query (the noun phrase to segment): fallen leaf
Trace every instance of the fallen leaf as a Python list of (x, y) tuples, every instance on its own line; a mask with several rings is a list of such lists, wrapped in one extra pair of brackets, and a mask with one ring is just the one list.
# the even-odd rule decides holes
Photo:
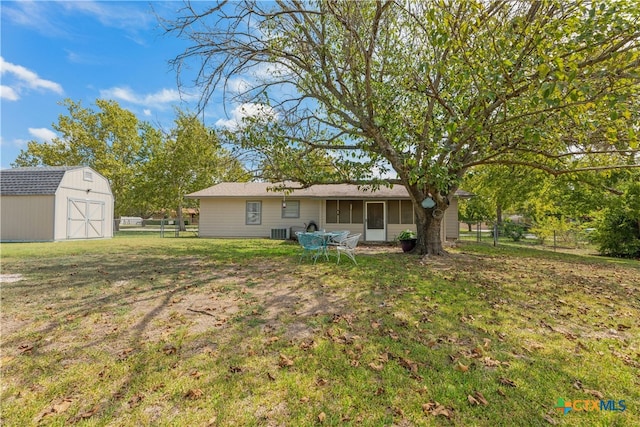
[(504, 377), (500, 377), (499, 380), (500, 383), (511, 387), (517, 387), (516, 383), (513, 381), (509, 379)]
[(229, 368), (229, 372), (232, 373), (238, 373), (242, 372), (242, 368), (238, 366), (230, 366)]
[(326, 386), (324, 385), (328, 384), (328, 380), (327, 380), (323, 378), (318, 378), (316, 381), (316, 385), (321, 386)]
[(267, 374), (267, 378), (271, 381), (275, 381), (276, 379), (274, 375), (269, 372)]
[(52, 406), (53, 410), (57, 413), (61, 413), (67, 411), (73, 402), (73, 400), (69, 398), (65, 398), (60, 402)]
[(543, 417), (547, 423), (554, 425), (557, 425), (558, 423), (558, 421), (557, 421), (550, 416), (546, 414)]
[(18, 349), (22, 354), (29, 353), (33, 350), (33, 345), (31, 344), (23, 344), (19, 346)]
[(190, 376), (196, 379), (200, 378), (203, 374), (199, 371), (195, 370), (190, 373)]
[(377, 371), (381, 371), (384, 369), (384, 365), (380, 364), (376, 364), (373, 362), (372, 362), (368, 365), (372, 370)]
[(326, 414), (324, 412), (320, 412), (322, 413), (318, 414), (318, 421), (322, 423), (324, 422), (326, 418)]
[(460, 362), (459, 361), (455, 368), (457, 370), (464, 373), (465, 371), (466, 373), (469, 369), (469, 366), (465, 365)]
[(143, 395), (139, 393), (130, 398), (128, 402), (129, 407), (132, 408), (142, 401), (144, 399), (144, 395)]
[(284, 367), (288, 367), (293, 365), (294, 363), (294, 361), (293, 360), (288, 358), (286, 355), (282, 354), (280, 354), (279, 357), (279, 366)]
[(449, 419), (453, 417), (453, 409), (446, 407), (435, 401), (430, 401), (430, 402), (422, 405), (422, 408), (425, 413), (434, 416), (443, 416)]
[(186, 393), (185, 397), (191, 400), (195, 400), (201, 398), (204, 394), (204, 392), (200, 389), (191, 389)]
[(474, 396), (468, 395), (467, 398), (470, 404), (473, 405), (480, 405), (480, 402), (473, 397)]
[(482, 393), (478, 391), (474, 391), (473, 396), (480, 404), (484, 405), (488, 405), (488, 402)]
[(177, 348), (174, 346), (170, 344), (168, 344), (163, 347), (163, 352), (165, 355), (169, 355), (174, 354), (177, 352)]

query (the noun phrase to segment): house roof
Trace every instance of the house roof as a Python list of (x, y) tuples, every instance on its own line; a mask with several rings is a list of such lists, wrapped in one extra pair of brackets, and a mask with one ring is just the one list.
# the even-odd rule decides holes
[(0, 170), (0, 194), (5, 195), (54, 195), (62, 179), (67, 171), (84, 167), (82, 166), (59, 166), (53, 167), (45, 166), (43, 167), (26, 167)]
[[(408, 199), (409, 195), (405, 187), (401, 185), (396, 185), (392, 187), (381, 187), (374, 191), (366, 187), (349, 184), (325, 184), (321, 185), (314, 185), (308, 188), (292, 190), (287, 196), (297, 198), (319, 198), (323, 199), (332, 198), (373, 199)], [(249, 197), (272, 198), (283, 198), (283, 193), (272, 189), (279, 184), (259, 182), (224, 182), (187, 195), (190, 198), (245, 198)], [(460, 197), (467, 197), (472, 194), (459, 190), (455, 194)]]

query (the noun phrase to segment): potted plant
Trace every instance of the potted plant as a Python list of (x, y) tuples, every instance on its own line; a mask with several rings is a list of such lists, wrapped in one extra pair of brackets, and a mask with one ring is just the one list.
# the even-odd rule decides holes
[(408, 252), (412, 250), (415, 246), (417, 241), (416, 234), (413, 230), (408, 229), (404, 230), (398, 234), (397, 239), (400, 243), (403, 252)]

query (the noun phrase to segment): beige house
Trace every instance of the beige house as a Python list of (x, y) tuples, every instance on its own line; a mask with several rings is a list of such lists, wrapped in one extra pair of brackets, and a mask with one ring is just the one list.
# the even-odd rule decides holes
[(93, 239), (113, 237), (114, 200), (108, 180), (89, 167), (79, 166), (75, 167), (31, 167), (0, 170), (0, 242), (56, 241), (74, 239)]
[[(331, 230), (348, 230), (352, 233), (362, 233), (362, 240), (373, 242), (393, 241), (402, 230), (416, 229), (413, 207), (405, 187), (396, 185), (392, 188), (383, 187), (375, 191), (366, 191), (350, 184), (318, 185), (303, 189), (297, 189), (288, 194), (273, 191), (274, 184), (250, 182), (246, 183), (221, 183), (186, 196), (200, 200), (200, 218), (199, 237), (239, 237), (290, 238), (295, 231), (304, 229), (311, 223), (319, 229)], [(443, 217), (441, 234), (443, 239), (452, 240), (459, 238), (457, 198), (453, 198)], [(460, 191), (460, 197), (468, 194)]]

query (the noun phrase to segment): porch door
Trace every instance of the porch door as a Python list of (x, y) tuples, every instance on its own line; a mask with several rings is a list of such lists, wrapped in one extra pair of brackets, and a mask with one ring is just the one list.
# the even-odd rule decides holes
[(365, 237), (365, 241), (386, 241), (386, 230), (385, 207), (385, 202), (366, 202)]

